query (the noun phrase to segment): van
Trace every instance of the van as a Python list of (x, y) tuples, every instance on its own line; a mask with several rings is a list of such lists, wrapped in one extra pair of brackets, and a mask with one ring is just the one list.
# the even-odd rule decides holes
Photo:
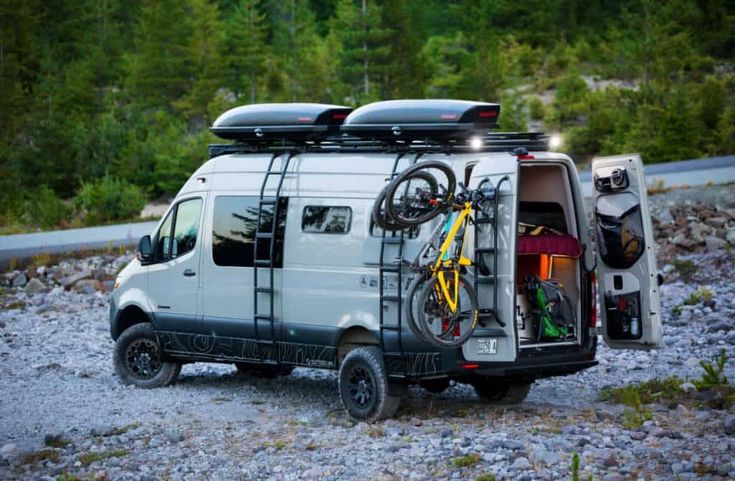
[[(641, 159), (635, 154), (593, 159), (594, 193), (589, 221), (575, 165), (568, 155), (548, 151), (546, 135), (538, 133), (493, 133), (501, 108), (496, 104), (451, 100), (401, 100), (378, 102), (357, 108), (305, 103), (248, 105), (227, 111), (212, 126), (213, 133), (235, 142), (210, 146), (210, 158), (185, 183), (153, 233), (140, 239), (137, 256), (119, 274), (111, 297), (110, 321), (115, 368), (123, 382), (147, 388), (173, 384), (184, 362), (232, 363), (241, 371), (268, 377), (288, 375), (296, 366), (339, 370), (339, 394), (349, 415), (362, 421), (393, 416), (408, 385), (417, 384), (432, 392), (441, 392), (453, 382), (470, 384), (484, 400), (521, 402), (536, 379), (571, 374), (596, 365), (597, 333), (613, 349), (652, 349), (661, 343), (661, 322), (653, 237)], [(390, 180), (406, 169), (430, 161), (445, 163), (468, 190), (489, 183), (497, 188), (494, 199), (495, 218), (483, 223), (477, 217), (468, 225), (463, 253), (474, 262), (463, 268), (475, 287), (480, 320), (462, 346), (439, 348), (415, 335), (406, 323), (406, 292), (414, 274), (409, 261), (419, 253), (439, 220), (399, 230), (381, 230), (374, 215), (376, 198)], [(563, 335), (541, 335), (540, 312), (555, 302), (552, 297), (565, 302)], [(539, 288), (547, 288), (539, 306)]]

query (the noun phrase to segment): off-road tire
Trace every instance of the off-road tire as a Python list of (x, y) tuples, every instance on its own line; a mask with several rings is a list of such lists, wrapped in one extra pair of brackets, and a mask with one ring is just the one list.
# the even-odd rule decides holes
[(514, 382), (514, 383), (490, 380), (474, 381), (472, 384), (478, 396), (484, 400), (495, 404), (508, 405), (521, 404), (527, 397), (534, 382)]
[(398, 409), (401, 399), (400, 395), (391, 395), (390, 392), (400, 393), (400, 389), (391, 389), (390, 383), (384, 362), (379, 348), (370, 346), (361, 346), (350, 351), (345, 357), (340, 367), (339, 374), (339, 391), (342, 402), (349, 415), (356, 420), (369, 422), (386, 419), (392, 417)]
[[(181, 363), (174, 361), (163, 356), (150, 323), (140, 323), (132, 326), (124, 331), (117, 340), (114, 348), (113, 359), (115, 370), (124, 384), (133, 385), (142, 388), (155, 388), (169, 385), (175, 382), (181, 370)], [(146, 364), (151, 370), (146, 369)]]
[(267, 379), (272, 379), (290, 375), (295, 368), (292, 366), (281, 365), (275, 366), (266, 365), (258, 363), (238, 362), (235, 365), (239, 373), (245, 374)]

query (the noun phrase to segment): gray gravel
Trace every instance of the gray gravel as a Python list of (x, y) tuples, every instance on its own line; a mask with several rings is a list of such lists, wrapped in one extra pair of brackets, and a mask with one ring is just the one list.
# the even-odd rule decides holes
[[(238, 374), (231, 365), (188, 364), (176, 385), (151, 391), (122, 386), (112, 371), (106, 293), (68, 290), (58, 286), (46, 292), (10, 287), (0, 298), (0, 468), (0, 479), (54, 479), (63, 473), (75, 476), (109, 476), (111, 480), (196, 479), (410, 479), (474, 479), (481, 474), (494, 474), (497, 479), (568, 479), (572, 453), (580, 454), (582, 480), (592, 473), (595, 479), (735, 479), (735, 413), (705, 407), (648, 405), (653, 417), (639, 429), (627, 430), (622, 424), (622, 406), (597, 401), (601, 388), (660, 377), (700, 378), (699, 360), (710, 360), (723, 348), (731, 359), (735, 356), (735, 296), (733, 252), (688, 256), (700, 269), (688, 284), (678, 279), (674, 266), (663, 266), (669, 281), (662, 288), (665, 326), (663, 348), (652, 352), (612, 351), (601, 345), (598, 352), (599, 366), (571, 376), (537, 381), (524, 405), (494, 406), (483, 404), (468, 386), (458, 385), (437, 396), (412, 387), (396, 419), (370, 425), (350, 421), (338, 401), (336, 373), (300, 368), (287, 378), (265, 380)], [(714, 294), (712, 302), (681, 306), (692, 291), (706, 285)], [(43, 453), (48, 459), (30, 459), (48, 443), (59, 446)], [(729, 359), (725, 374), (735, 381), (735, 363)], [(456, 466), (453, 462), (464, 455), (471, 466)]]

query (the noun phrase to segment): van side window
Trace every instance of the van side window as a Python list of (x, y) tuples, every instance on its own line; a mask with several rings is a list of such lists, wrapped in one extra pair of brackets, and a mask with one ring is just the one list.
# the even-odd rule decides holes
[(318, 233), (345, 234), (349, 232), (351, 224), (352, 208), (345, 206), (306, 206), (303, 211), (302, 222), (302, 230), (306, 233)]
[[(254, 267), (254, 249), (256, 225), (258, 218), (259, 197), (254, 196), (217, 196), (214, 203), (212, 255), (214, 263), (219, 266), (248, 267)], [(275, 242), (274, 257), (274, 265), (277, 269), (283, 266), (283, 242), (286, 222), (287, 204), (287, 198), (281, 198), (279, 205), (279, 219)], [(260, 232), (268, 233), (272, 231), (273, 205), (263, 205), (260, 223)], [(260, 239), (258, 245), (258, 259), (266, 259), (270, 256), (268, 239)]]
[(180, 256), (194, 249), (197, 240), (202, 201), (199, 197), (179, 202), (169, 213), (159, 231), (156, 242), (155, 257), (155, 262), (164, 262)]

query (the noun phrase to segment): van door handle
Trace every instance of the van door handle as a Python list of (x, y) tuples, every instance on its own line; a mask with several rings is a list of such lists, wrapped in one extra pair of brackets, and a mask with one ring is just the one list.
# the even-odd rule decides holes
[(195, 271), (194, 271), (191, 269), (186, 269), (183, 273), (183, 275), (187, 277), (191, 277), (195, 276)]

